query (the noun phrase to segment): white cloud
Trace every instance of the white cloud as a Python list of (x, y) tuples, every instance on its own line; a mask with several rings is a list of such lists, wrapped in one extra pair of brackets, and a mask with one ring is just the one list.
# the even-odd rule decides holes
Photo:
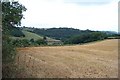
[(103, 5), (101, 5), (85, 6), (78, 4), (80, 5), (73, 3), (64, 3), (64, 0), (35, 0), (37, 1), (29, 0), (18, 0), (24, 5), (25, 5), (28, 10), (24, 13), (25, 17), (25, 20), (22, 20), (22, 25), (36, 27), (41, 27), (39, 28), (47, 27), (45, 28), (52, 27), (72, 27), (80, 29), (84, 29), (99, 30), (110, 30), (117, 31), (118, 25), (118, 7), (117, 8), (118, 4), (116, 0), (115, 2), (114, 0), (107, 4)]

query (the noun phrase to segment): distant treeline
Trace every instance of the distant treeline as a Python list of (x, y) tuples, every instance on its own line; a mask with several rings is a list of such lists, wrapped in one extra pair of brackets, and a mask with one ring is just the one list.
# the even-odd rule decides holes
[(99, 32), (91, 32), (83, 34), (79, 35), (76, 35), (72, 37), (65, 41), (66, 44), (74, 44), (85, 43), (99, 40), (107, 39), (107, 35), (105, 33)]
[[(43, 29), (45, 28), (41, 29), (35, 28), (23, 27), (21, 28), (17, 27), (13, 29), (10, 34), (13, 36), (18, 37), (25, 37), (24, 32), (23, 34), (22, 30), (26, 30), (33, 33), (37, 34), (41, 36), (44, 36), (59, 40), (60, 40), (65, 44), (78, 44), (90, 42), (99, 40), (103, 40), (109, 38), (120, 38), (119, 35), (120, 37), (120, 35), (114, 32), (106, 31), (97, 31), (87, 30), (89, 29), (85, 30), (81, 30), (72, 28), (55, 28)], [(32, 44), (33, 45), (40, 44), (38, 45), (48, 44), (43, 40), (34, 41), (34, 39), (30, 39), (32, 40), (32, 42), (29, 40), (18, 40), (14, 41), (14, 43), (16, 42), (15, 46), (16, 45), (20, 46), (24, 45), (22, 46), (28, 46)], [(22, 44), (19, 44), (20, 43)]]
[(20, 29), (25, 29), (31, 32), (36, 33), (36, 34), (45, 36), (60, 40), (63, 42), (65, 43), (63, 44), (76, 44), (89, 42), (94, 41), (106, 39), (110, 37), (120, 38), (119, 37), (119, 35), (117, 33), (109, 31), (93, 31), (86, 29), (88, 30), (82, 30), (71, 28), (52, 28), (46, 29), (42, 28), (44, 29), (32, 28), (23, 27), (23, 28)]

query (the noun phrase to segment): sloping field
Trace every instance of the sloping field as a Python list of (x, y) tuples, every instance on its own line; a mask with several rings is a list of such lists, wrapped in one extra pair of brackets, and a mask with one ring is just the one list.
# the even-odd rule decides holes
[(22, 32), (24, 33), (25, 37), (12, 37), (12, 39), (28, 39), (28, 40), (32, 39), (36, 40), (44, 38), (43, 37), (31, 32), (25, 31), (23, 30)]
[[(42, 38), (44, 37), (39, 35), (28, 31), (22, 30), (23, 34), (24, 32), (25, 37), (13, 37), (13, 36), (10, 38), (15, 39), (28, 39), (28, 40), (32, 39), (36, 40), (40, 39), (44, 39)], [(51, 39), (53, 38), (46, 37), (48, 40), (55, 41), (57, 39)]]
[(56, 46), (50, 47), (52, 46), (44, 47), (37, 47), (19, 48), (17, 49), (19, 54), (19, 60), (17, 57), (16, 59), (19, 63), (20, 68), (21, 67), (24, 67), (26, 71), (29, 75), (24, 76), (24, 77), (28, 77), (45, 78), (67, 78), (65, 77), (74, 78), (117, 78), (118, 74), (118, 41), (117, 39), (114, 39), (110, 40), (106, 40), (94, 43), (87, 44), (83, 45), (67, 46)]

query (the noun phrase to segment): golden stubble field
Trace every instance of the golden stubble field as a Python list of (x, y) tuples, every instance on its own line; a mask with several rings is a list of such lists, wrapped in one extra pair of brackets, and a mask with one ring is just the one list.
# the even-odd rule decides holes
[(98, 42), (91, 43), (82, 45), (64, 46), (55, 46), (37, 47), (33, 47), (19, 48), (17, 49), (18, 53), (16, 60), (19, 66), (19, 67), (23, 67), (28, 75), (23, 76), (25, 77), (44, 78), (67, 78), (65, 77), (74, 78), (117, 78), (118, 76), (118, 39), (113, 39), (109, 40), (106, 40)]

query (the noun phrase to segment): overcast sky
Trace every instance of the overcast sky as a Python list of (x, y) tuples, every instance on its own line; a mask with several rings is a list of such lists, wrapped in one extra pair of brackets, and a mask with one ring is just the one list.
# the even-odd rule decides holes
[(70, 27), (79, 29), (83, 30), (87, 29), (94, 30), (99, 30), (114, 31), (118, 31), (118, 1), (120, 0), (19, 0), (19, 2), (23, 4), (27, 9), (27, 10), (24, 14), (25, 19), (22, 20), (22, 26), (31, 27), (44, 28), (61, 27)]

